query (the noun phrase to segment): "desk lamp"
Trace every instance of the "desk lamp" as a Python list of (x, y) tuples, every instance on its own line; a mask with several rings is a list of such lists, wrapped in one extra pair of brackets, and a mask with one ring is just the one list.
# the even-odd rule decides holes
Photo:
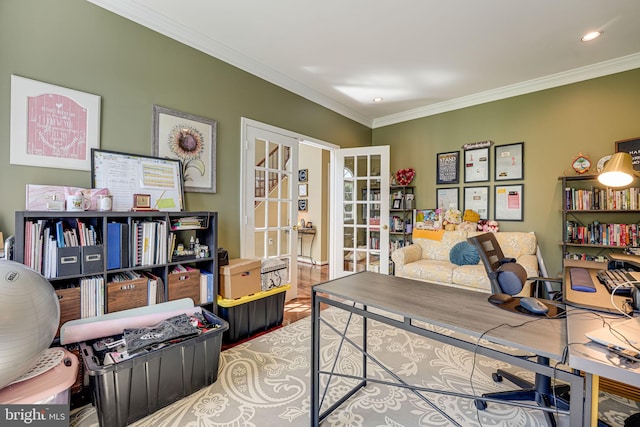
[(612, 155), (611, 159), (606, 164), (603, 170), (598, 177), (598, 181), (604, 185), (611, 187), (624, 187), (630, 184), (637, 175), (635, 170), (633, 168), (631, 154), (623, 152), (619, 152)]

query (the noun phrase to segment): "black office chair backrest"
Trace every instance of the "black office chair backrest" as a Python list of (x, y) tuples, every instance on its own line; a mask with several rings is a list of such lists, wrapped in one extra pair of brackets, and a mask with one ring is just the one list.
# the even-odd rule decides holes
[(522, 266), (515, 263), (515, 259), (505, 257), (496, 238), (494, 233), (490, 232), (467, 238), (467, 241), (474, 245), (478, 251), (481, 260), (487, 273), (493, 293), (506, 293), (512, 295), (519, 293), (523, 288), (527, 278), (526, 272)]

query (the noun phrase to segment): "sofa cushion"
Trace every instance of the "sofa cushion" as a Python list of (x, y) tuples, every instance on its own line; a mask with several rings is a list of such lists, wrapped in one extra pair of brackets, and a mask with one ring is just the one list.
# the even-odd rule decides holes
[[(495, 236), (506, 258), (514, 258), (518, 259), (521, 255), (530, 254), (536, 255), (537, 243), (535, 234), (530, 232), (496, 232)], [(483, 232), (469, 232), (469, 237), (485, 233)]]
[(480, 259), (477, 249), (473, 245), (466, 241), (462, 241), (455, 244), (452, 248), (450, 252), (450, 261), (455, 264), (460, 266), (465, 265), (474, 265), (479, 263)]
[(452, 276), (453, 272), (458, 266), (447, 261), (429, 260), (422, 259), (405, 265), (400, 275), (404, 277), (415, 279), (445, 283), (452, 283)]
[(423, 238), (416, 238), (414, 242), (420, 246), (422, 250), (421, 258), (425, 259), (445, 261), (449, 262), (449, 254), (451, 249), (455, 244), (466, 240), (467, 236), (467, 232), (462, 230), (451, 231), (445, 232), (441, 239), (442, 240), (435, 240)]
[(459, 266), (453, 271), (451, 283), (470, 289), (477, 290), (481, 290), (485, 292), (490, 292), (491, 287), (485, 268), (481, 263), (476, 265), (469, 265)]

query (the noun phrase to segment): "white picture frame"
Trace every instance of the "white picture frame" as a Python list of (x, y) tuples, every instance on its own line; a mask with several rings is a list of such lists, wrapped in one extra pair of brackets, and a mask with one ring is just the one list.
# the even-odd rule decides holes
[(301, 197), (307, 197), (308, 195), (308, 184), (304, 183), (305, 184), (298, 184), (298, 196)]
[(472, 210), (478, 213), (481, 219), (489, 219), (489, 186), (480, 186), (476, 187), (464, 187), (464, 210)]
[(43, 167), (91, 171), (91, 149), (100, 147), (100, 96), (21, 77), (16, 75), (11, 75), (10, 164)]
[(478, 149), (464, 150), (464, 183), (479, 182), (484, 182), (489, 181), (490, 157), (490, 153), (489, 148), (480, 148)]
[(515, 184), (511, 185), (495, 185), (494, 190), (494, 213), (495, 219), (501, 221), (523, 221), (524, 205), (524, 198), (523, 194), (524, 188), (524, 184)]
[(459, 188), (455, 187), (451, 188), (437, 188), (436, 201), (437, 208), (444, 210), (453, 209), (457, 210), (459, 207)]

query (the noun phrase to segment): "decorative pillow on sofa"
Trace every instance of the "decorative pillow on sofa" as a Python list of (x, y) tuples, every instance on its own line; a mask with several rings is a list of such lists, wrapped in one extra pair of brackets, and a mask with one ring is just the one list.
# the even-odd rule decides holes
[(453, 246), (450, 252), (449, 258), (451, 262), (457, 265), (474, 265), (479, 263), (480, 259), (479, 255), (476, 248), (470, 243), (466, 241), (461, 241)]

